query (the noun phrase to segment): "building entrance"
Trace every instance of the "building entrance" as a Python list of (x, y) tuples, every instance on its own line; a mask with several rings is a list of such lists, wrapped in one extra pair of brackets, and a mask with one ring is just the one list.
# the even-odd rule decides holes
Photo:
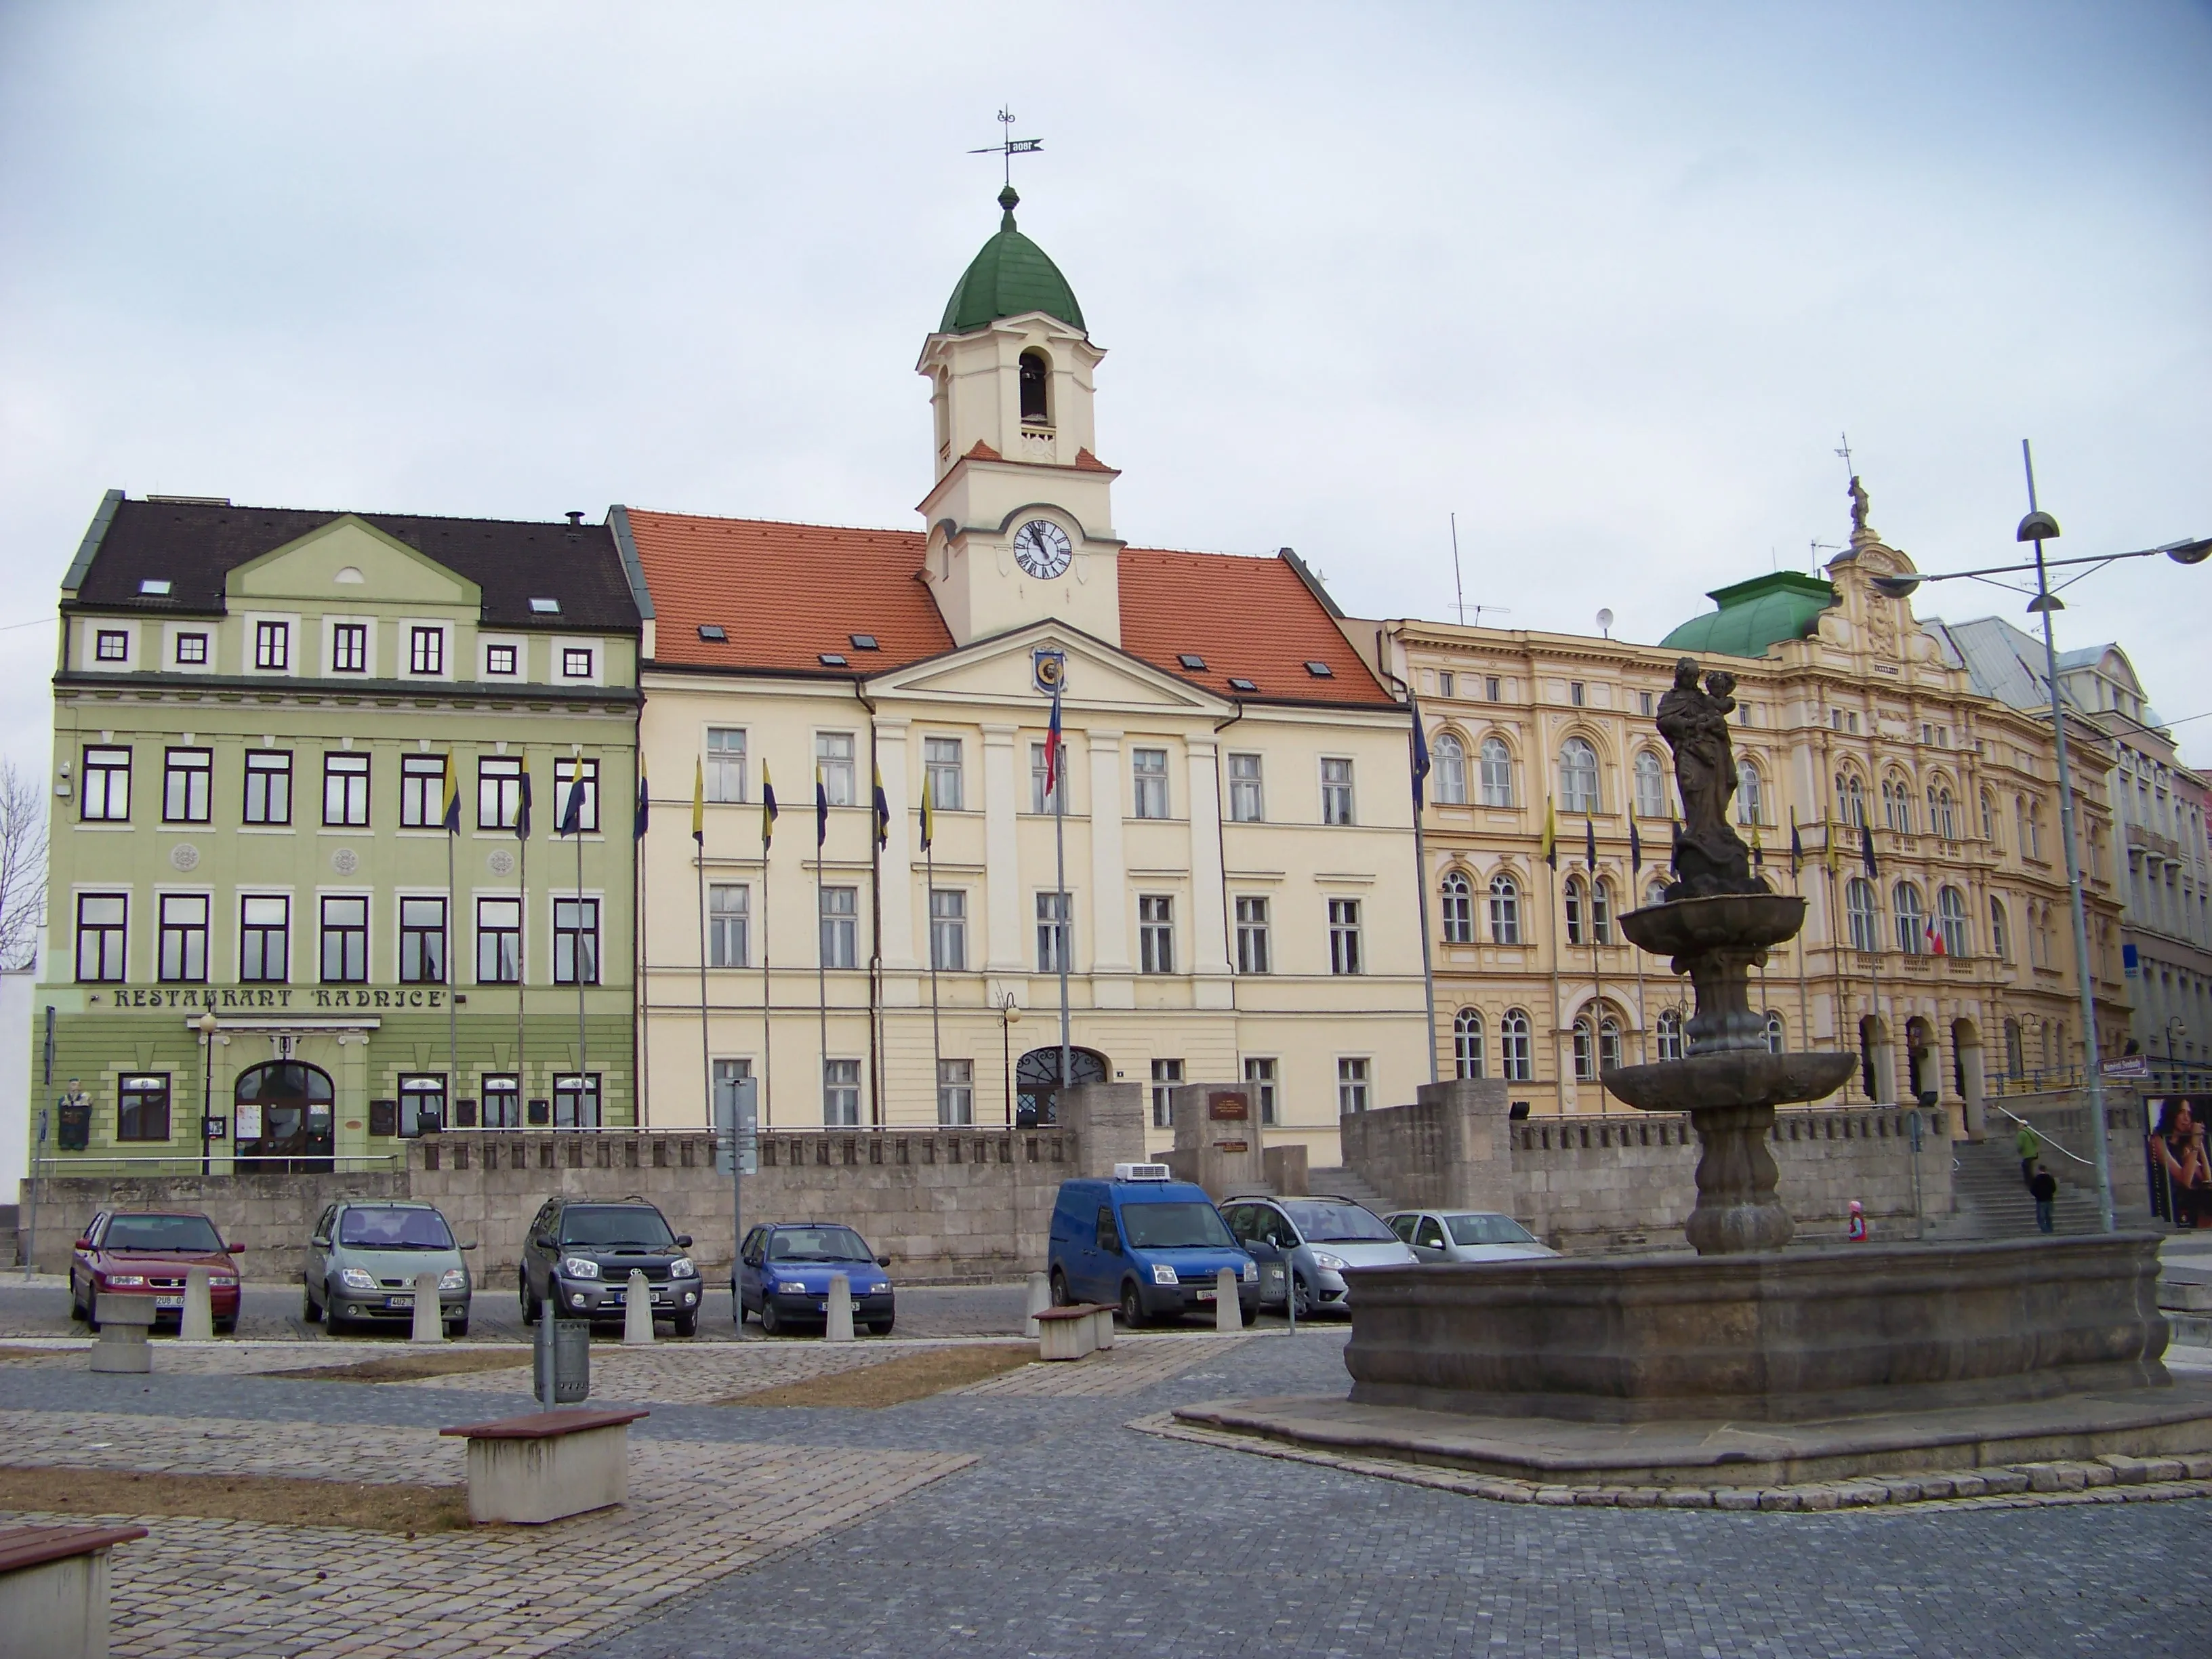
[(234, 1087), (234, 1153), (242, 1172), (329, 1172), (334, 1163), (334, 1093), (331, 1078), (319, 1068), (294, 1060), (255, 1066), (240, 1075)]
[(1061, 1049), (1056, 1045), (1024, 1053), (1016, 1068), (1015, 1116), (1017, 1127), (1028, 1127), (1053, 1124), (1057, 1121), (1054, 1099), (1061, 1086), (1103, 1083), (1111, 1074), (1105, 1056), (1080, 1048), (1070, 1050), (1070, 1079), (1060, 1078)]

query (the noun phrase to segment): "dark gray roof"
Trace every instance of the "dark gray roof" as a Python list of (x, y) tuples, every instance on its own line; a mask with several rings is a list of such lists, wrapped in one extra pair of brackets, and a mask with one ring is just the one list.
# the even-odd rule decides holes
[[(483, 597), (481, 621), (488, 626), (520, 629), (636, 632), (641, 620), (615, 538), (607, 525), (522, 522), (114, 498), (112, 492), (97, 520), (70, 574), (77, 579), (76, 604), (106, 610), (210, 615), (224, 611), (224, 579), (229, 571), (343, 517), (356, 516), (480, 586)], [(141, 594), (142, 580), (164, 579), (172, 585), (166, 598)], [(562, 606), (557, 616), (532, 612), (532, 598), (555, 598)]]

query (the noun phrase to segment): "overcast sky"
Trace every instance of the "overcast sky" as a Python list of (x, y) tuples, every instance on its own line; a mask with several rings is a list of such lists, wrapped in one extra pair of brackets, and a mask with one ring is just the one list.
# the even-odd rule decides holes
[[(2203, 3), (1954, 6), (1076, 7), (999, 7), (0, 4), (0, 750), (44, 765), (55, 587), (104, 489), (222, 495), (255, 504), (543, 519), (617, 502), (715, 514), (918, 527), (931, 439), (918, 351), (965, 262), (996, 226), (995, 110), (1009, 103), (1043, 153), (1017, 164), (1022, 223), (1066, 271), (1103, 346), (1097, 422), (1123, 537), (1144, 544), (1256, 552), (1295, 545), (1354, 614), (1451, 616), (1450, 513), (1458, 514), (1467, 601), (1505, 626), (1588, 631), (1601, 605), (1641, 641), (1707, 608), (1705, 590), (1807, 559), (1849, 530), (1838, 434), (1847, 429), (1880, 531), (1929, 569), (2005, 559), (2025, 504), (2018, 444), (2034, 440), (2042, 495), (2076, 555), (2212, 533), (2212, 14)], [(2069, 594), (2061, 648), (2119, 639), (2170, 720), (2212, 710), (2212, 572), (2158, 561), (2118, 567)], [(2023, 616), (2011, 594), (1923, 589), (1923, 614)], [(2179, 728), (2197, 762), (2212, 762), (2209, 719)]]

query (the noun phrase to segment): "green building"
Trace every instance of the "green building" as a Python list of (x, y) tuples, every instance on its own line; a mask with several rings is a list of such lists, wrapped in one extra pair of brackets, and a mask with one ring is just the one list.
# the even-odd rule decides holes
[(108, 494), (62, 585), (46, 949), (34, 1006), (33, 1149), (40, 1175), (245, 1171), (398, 1167), (404, 1138), (428, 1125), (616, 1127), (637, 1121), (633, 1001), (640, 579), (609, 526), (252, 508), (201, 499), (129, 498)]

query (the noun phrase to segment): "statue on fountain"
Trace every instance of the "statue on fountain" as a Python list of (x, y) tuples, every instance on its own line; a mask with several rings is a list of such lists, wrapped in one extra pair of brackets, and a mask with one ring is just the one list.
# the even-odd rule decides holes
[(1758, 894), (1771, 891), (1765, 881), (1751, 872), (1749, 850), (1728, 821), (1728, 806), (1739, 785), (1727, 716), (1735, 709), (1734, 676), (1718, 670), (1705, 674), (1701, 688), (1698, 664), (1685, 657), (1676, 664), (1674, 684), (1660, 702), (1656, 724), (1672, 750), (1685, 821), (1678, 834), (1672, 857), (1676, 879), (1665, 893), (1668, 901), (1729, 894)]

